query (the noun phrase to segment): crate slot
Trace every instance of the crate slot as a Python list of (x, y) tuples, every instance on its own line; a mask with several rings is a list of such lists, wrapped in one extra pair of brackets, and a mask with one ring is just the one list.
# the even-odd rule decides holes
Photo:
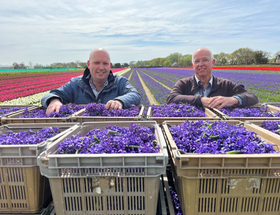
[(220, 212), (225, 213), (235, 213), (237, 212), (238, 202), (238, 198), (221, 198), (220, 203)]

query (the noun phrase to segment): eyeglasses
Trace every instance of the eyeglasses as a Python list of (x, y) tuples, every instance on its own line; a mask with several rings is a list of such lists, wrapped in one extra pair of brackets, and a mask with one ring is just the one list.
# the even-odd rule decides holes
[(195, 65), (200, 63), (201, 60), (203, 64), (204, 62), (204, 64), (209, 62), (209, 61), (213, 59), (214, 58), (203, 58), (202, 60), (198, 59), (196, 59), (193, 61), (193, 65), (194, 63)]

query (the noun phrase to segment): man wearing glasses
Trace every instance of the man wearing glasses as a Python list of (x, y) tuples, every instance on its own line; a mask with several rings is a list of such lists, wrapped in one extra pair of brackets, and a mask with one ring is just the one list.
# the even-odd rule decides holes
[(203, 106), (211, 108), (215, 108), (220, 109), (224, 107), (237, 106), (243, 107), (246, 106), (250, 106), (258, 103), (258, 98), (252, 93), (246, 91), (243, 85), (238, 85), (226, 79), (219, 78), (212, 75), (212, 69), (215, 63), (212, 52), (206, 48), (198, 48), (194, 53), (192, 57), (192, 63), (195, 74), (194, 76), (182, 79), (177, 82), (167, 98), (167, 104), (172, 103), (188, 103), (192, 105), (199, 106)]

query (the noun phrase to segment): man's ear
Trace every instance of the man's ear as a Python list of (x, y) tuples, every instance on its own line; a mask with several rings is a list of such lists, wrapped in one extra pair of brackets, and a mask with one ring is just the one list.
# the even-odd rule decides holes
[(110, 69), (112, 67), (112, 63), (110, 61)]
[(90, 65), (89, 59), (87, 62), (88, 69)]

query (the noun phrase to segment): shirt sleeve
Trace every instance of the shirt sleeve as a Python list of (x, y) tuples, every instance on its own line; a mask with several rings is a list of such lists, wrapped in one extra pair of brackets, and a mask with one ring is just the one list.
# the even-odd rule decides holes
[(238, 96), (232, 96), (235, 98), (239, 101), (239, 105), (237, 106), (241, 106), (242, 104), (242, 99)]

